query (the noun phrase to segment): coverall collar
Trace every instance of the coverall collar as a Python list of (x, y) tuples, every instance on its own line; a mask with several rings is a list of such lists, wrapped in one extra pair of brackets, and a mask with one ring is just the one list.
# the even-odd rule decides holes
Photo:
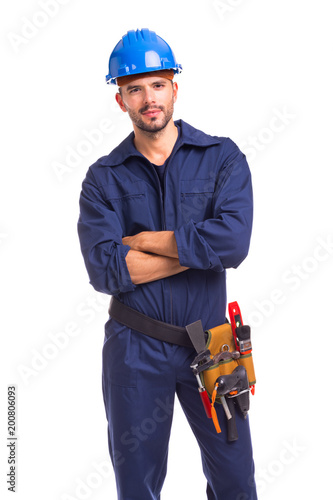
[[(209, 136), (191, 126), (182, 120), (176, 120), (175, 125), (180, 128), (180, 135), (178, 141), (178, 148), (185, 144), (188, 145), (200, 147), (206, 147), (220, 143), (220, 138)], [(114, 166), (123, 164), (125, 160), (132, 156), (144, 157), (135, 147), (133, 139), (134, 139), (134, 132), (130, 132), (132, 133), (123, 141), (107, 156), (102, 159), (101, 164), (108, 166)]]

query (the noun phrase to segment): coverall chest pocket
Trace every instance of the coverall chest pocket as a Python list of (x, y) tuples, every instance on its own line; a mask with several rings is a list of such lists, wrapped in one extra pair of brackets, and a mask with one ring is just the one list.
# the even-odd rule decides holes
[(109, 204), (111, 209), (115, 211), (121, 224), (123, 232), (123, 236), (129, 236), (150, 229), (151, 219), (146, 186), (143, 181), (132, 182), (124, 181), (126, 182), (115, 184), (111, 184), (104, 186), (104, 190), (106, 199)]
[(195, 222), (199, 222), (212, 217), (212, 200), (215, 184), (213, 179), (206, 179), (181, 180), (181, 210), (185, 224), (191, 220)]

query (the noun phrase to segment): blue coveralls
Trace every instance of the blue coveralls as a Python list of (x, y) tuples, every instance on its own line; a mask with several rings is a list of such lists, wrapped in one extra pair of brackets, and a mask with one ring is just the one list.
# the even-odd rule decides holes
[[(168, 160), (162, 186), (154, 166), (134, 146), (132, 133), (107, 156), (103, 157), (90, 167), (82, 186), (78, 228), (81, 247), (91, 284), (96, 290), (114, 296), (123, 303), (153, 318), (183, 327), (201, 318), (204, 330), (226, 322), (226, 269), (238, 266), (247, 255), (251, 235), (253, 210), (251, 176), (245, 157), (230, 139), (210, 136), (180, 120), (175, 122), (179, 130), (179, 138)], [(237, 415), (238, 441), (227, 443), (225, 414), (222, 407), (217, 408), (222, 433), (217, 435), (212, 420), (207, 419), (198, 392), (196, 380), (189, 366), (196, 354), (193, 349), (159, 341), (122, 325), (111, 318), (106, 324), (103, 351), (103, 392), (108, 424), (109, 449), (115, 472), (119, 500), (159, 500), (167, 466), (168, 444), (172, 419), (174, 395), (178, 398), (200, 447), (204, 472), (207, 479), (207, 495), (209, 500), (255, 500), (254, 467), (248, 418)], [(177, 243), (180, 264), (191, 269), (174, 276), (141, 285), (133, 285), (124, 259), (130, 248), (122, 243), (122, 237), (136, 234), (142, 231), (157, 231), (174, 230)]]

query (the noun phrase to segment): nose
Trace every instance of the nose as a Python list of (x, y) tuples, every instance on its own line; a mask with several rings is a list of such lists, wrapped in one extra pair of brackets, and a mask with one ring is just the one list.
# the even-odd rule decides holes
[(149, 104), (152, 103), (156, 102), (156, 99), (154, 89), (147, 87), (145, 88), (144, 99), (145, 103)]

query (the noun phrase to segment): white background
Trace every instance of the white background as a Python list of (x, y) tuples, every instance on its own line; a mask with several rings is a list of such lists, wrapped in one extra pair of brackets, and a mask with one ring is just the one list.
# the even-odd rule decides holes
[[(76, 229), (80, 185), (90, 164), (116, 146), (131, 130), (129, 119), (114, 106), (115, 88), (105, 85), (108, 59), (115, 44), (127, 30), (148, 27), (167, 40), (185, 70), (177, 79), (180, 89), (174, 118), (181, 118), (208, 133), (230, 137), (246, 152), (254, 178), (255, 218), (251, 250), (244, 264), (228, 273), (229, 301), (238, 300), (245, 320), (251, 322), (258, 384), (250, 412), (259, 497), (264, 500), (330, 498), (332, 494), (329, 461), (332, 439), (329, 405), (332, 379), (330, 364), (333, 253), (331, 147), (332, 119), (332, 47), (330, 1), (201, 0), (137, 1), (22, 0), (1, 5), (1, 159), (0, 272), (1, 286), (0, 497), (11, 498), (6, 486), (7, 460), (6, 386), (17, 385), (18, 440), (17, 445), (17, 500), (117, 499), (107, 448), (107, 433), (101, 386), (101, 355), (108, 298), (95, 292), (89, 284), (79, 247)], [(197, 445), (177, 405), (170, 447), (169, 469), (162, 499), (205, 499), (205, 486)], [(62, 339), (62, 346), (57, 348), (55, 338)]]

